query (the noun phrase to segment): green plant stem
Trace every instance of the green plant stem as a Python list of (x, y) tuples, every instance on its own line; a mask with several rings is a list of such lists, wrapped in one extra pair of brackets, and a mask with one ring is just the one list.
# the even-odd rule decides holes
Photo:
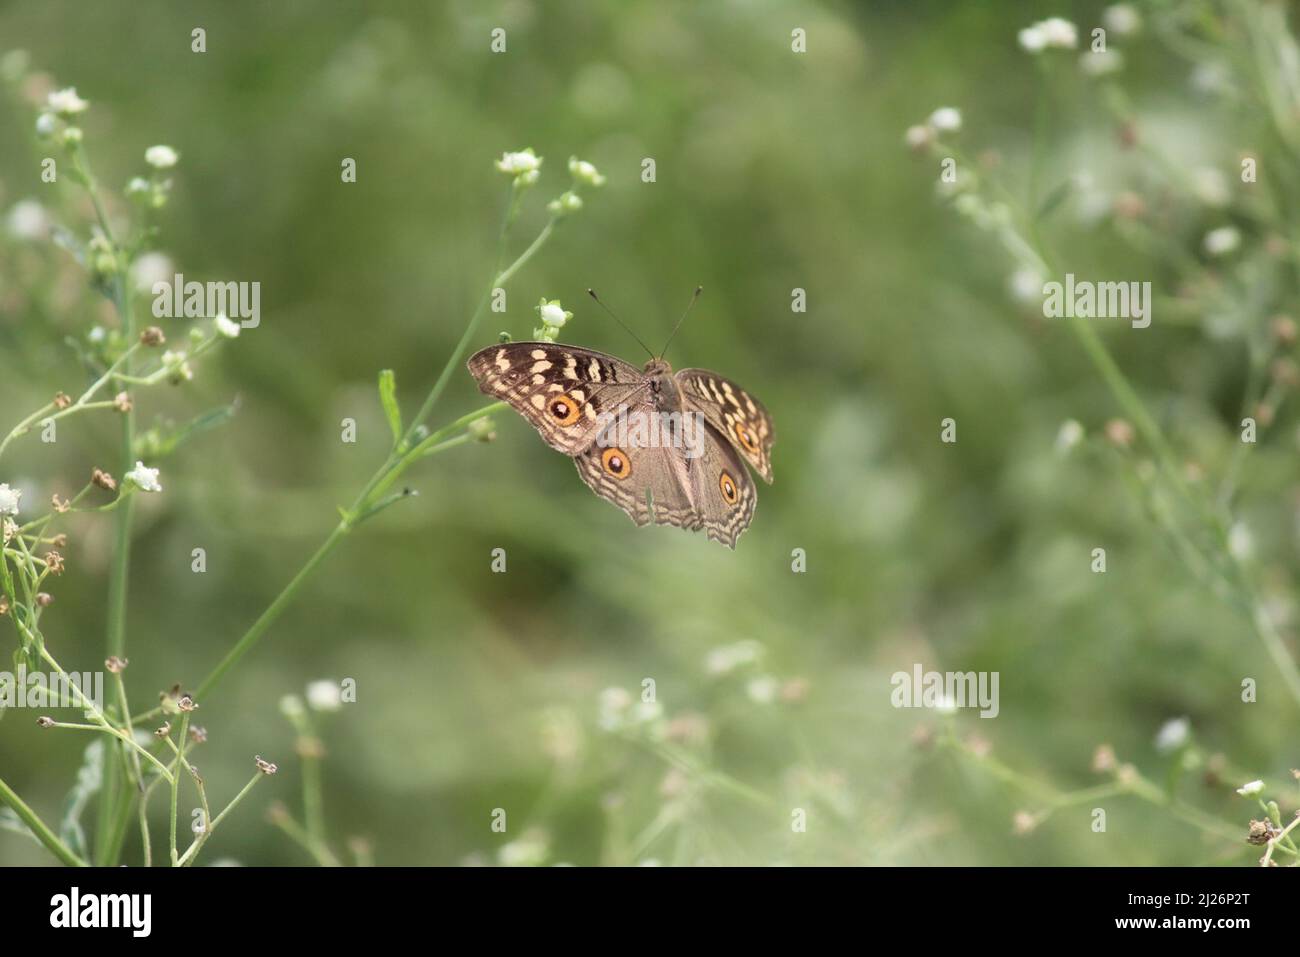
[(178, 866), (187, 866), (193, 863), (199, 851), (219, 825), (234, 808), (246, 797), (262, 778), (267, 776), (259, 770), (222, 811), (206, 827), (203, 834), (196, 837), (189, 847), (177, 860)]
[(4, 780), (0, 778), (0, 800), (12, 808), (20, 819), (25, 823), (40, 842), (57, 858), (66, 865), (82, 867), (87, 866), (87, 862), (74, 853), (9, 786)]
[(301, 825), (286, 813), (275, 818), (273, 823), (278, 827), (296, 843), (311, 855), (320, 867), (340, 867), (341, 863), (329, 848), (322, 842), (318, 841)]

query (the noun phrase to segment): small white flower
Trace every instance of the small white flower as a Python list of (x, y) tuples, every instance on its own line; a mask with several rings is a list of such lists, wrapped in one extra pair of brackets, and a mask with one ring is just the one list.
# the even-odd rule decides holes
[(145, 153), (145, 160), (148, 165), (160, 170), (172, 168), (176, 165), (179, 159), (178, 153), (169, 146), (160, 144), (149, 147)]
[(538, 307), (538, 313), (544, 325), (557, 329), (562, 328), (572, 316), (572, 313), (564, 310), (559, 300), (548, 301), (543, 298)]
[(131, 274), (136, 289), (142, 292), (151, 292), (155, 284), (161, 282), (171, 282), (175, 276), (174, 264), (171, 258), (162, 252), (152, 251), (140, 255), (132, 265)]
[(772, 703), (776, 698), (779, 688), (779, 683), (773, 676), (763, 675), (752, 679), (747, 683), (746, 690), (747, 695), (753, 702), (764, 705)]
[(103, 326), (97, 325), (90, 329), (87, 335), (88, 342), (98, 344), (104, 342), (107, 337), (107, 331)]
[(287, 694), (280, 698), (278, 705), (280, 711), (286, 718), (293, 719), (303, 716), (306, 713), (302, 699), (297, 694)]
[(35, 126), (37, 134), (42, 137), (47, 137), (52, 135), (57, 129), (57, 119), (54, 114), (47, 112), (43, 112), (38, 115)]
[(549, 842), (545, 833), (537, 830), (529, 830), (517, 840), (502, 845), (498, 852), (498, 861), (502, 866), (513, 867), (542, 866), (549, 855)]
[(1019, 30), (1017, 37), (1019, 45), (1025, 50), (1031, 53), (1037, 53), (1043, 50), (1047, 44), (1047, 39), (1039, 24)]
[(1259, 795), (1264, 789), (1264, 782), (1261, 780), (1254, 780), (1237, 789), (1237, 793), (1244, 797), (1249, 797)]
[(600, 691), (598, 709), (598, 725), (605, 731), (617, 731), (624, 725), (628, 711), (632, 703), (631, 695), (624, 689), (620, 687), (610, 687)]
[(13, 238), (21, 240), (42, 240), (49, 234), (50, 220), (43, 206), (35, 200), (27, 199), (14, 204), (7, 218), (7, 230)]
[(1155, 746), (1158, 751), (1165, 753), (1175, 751), (1187, 744), (1190, 739), (1190, 722), (1188, 718), (1182, 717), (1167, 721), (1159, 730), (1155, 739)]
[(231, 320), (223, 313), (219, 313), (214, 320), (214, 324), (217, 331), (221, 336), (233, 339), (239, 336), (241, 328), (240, 324)]
[(1241, 235), (1235, 227), (1229, 226), (1224, 226), (1207, 233), (1203, 241), (1203, 247), (1207, 254), (1214, 256), (1222, 256), (1232, 252), (1239, 247), (1241, 240)]
[(1119, 72), (1123, 67), (1123, 55), (1117, 50), (1109, 49), (1100, 51), (1088, 51), (1080, 55), (1080, 66), (1083, 72), (1090, 76), (1104, 76)]
[(159, 469), (148, 468), (141, 461), (137, 461), (136, 466), (125, 474), (125, 479), (135, 485), (143, 492), (162, 492), (162, 486), (158, 483)]
[(929, 145), (934, 139), (934, 130), (927, 124), (918, 124), (908, 128), (905, 134), (904, 141), (909, 148), (917, 150)]
[(22, 494), (21, 490), (12, 488), (7, 484), (0, 484), (0, 515), (16, 516), (18, 514), (20, 498)]
[(1213, 167), (1199, 167), (1192, 172), (1192, 187), (1194, 192), (1199, 200), (1209, 206), (1216, 207), (1226, 206), (1230, 200), (1230, 191), (1227, 179), (1222, 171)]
[(721, 646), (710, 651), (706, 659), (705, 666), (708, 673), (721, 676), (729, 673), (740, 667), (757, 661), (763, 653), (763, 647), (759, 642), (749, 639), (729, 645)]
[(1021, 47), (1031, 53), (1038, 53), (1050, 47), (1073, 49), (1077, 43), (1077, 30), (1073, 23), (1062, 18), (1048, 18), (1018, 32), (1018, 41)]
[(638, 724), (648, 724), (656, 721), (663, 717), (663, 706), (657, 701), (643, 701), (638, 701), (632, 713), (633, 721)]
[(1039, 29), (1043, 32), (1047, 46), (1062, 48), (1074, 48), (1077, 43), (1077, 32), (1075, 24), (1063, 18), (1055, 17), (1043, 21), (1038, 24)]
[(48, 109), (54, 113), (64, 116), (74, 115), (85, 111), (89, 106), (88, 102), (78, 96), (75, 89), (70, 87), (62, 90), (53, 91), (48, 94), (47, 103)]
[(571, 176), (576, 182), (596, 187), (602, 186), (606, 181), (606, 177), (599, 173), (595, 166), (589, 162), (571, 156), (569, 163), (569, 169)]
[(128, 181), (125, 190), (128, 195), (143, 195), (151, 192), (152, 187), (148, 180), (142, 177), (137, 176)]
[[(517, 152), (506, 152), (496, 163), (497, 170), (512, 176), (517, 176), (537, 172), (543, 162), (542, 158), (536, 156), (532, 148)], [(531, 181), (535, 182), (535, 178)]]
[(1066, 452), (1075, 447), (1082, 441), (1085, 435), (1084, 427), (1076, 420), (1070, 419), (1063, 422), (1058, 432), (1055, 445), (1058, 452)]
[(1120, 36), (1126, 36), (1136, 33), (1141, 27), (1141, 18), (1135, 9), (1127, 4), (1115, 4), (1105, 9), (1102, 15), (1102, 23), (1108, 31)]
[(174, 380), (181, 380), (188, 381), (193, 379), (193, 371), (187, 360), (186, 353), (170, 350), (166, 350), (160, 358), (162, 366), (170, 372)]
[(1023, 303), (1042, 303), (1044, 280), (1039, 271), (1029, 268), (1022, 268), (1015, 271), (1008, 279), (1008, 289), (1013, 300)]
[(929, 125), (939, 132), (956, 132), (961, 128), (962, 122), (961, 112), (956, 108), (950, 107), (942, 107), (934, 111), (929, 118)]
[(308, 706), (314, 710), (322, 712), (335, 712), (341, 709), (343, 703), (341, 686), (338, 682), (329, 680), (319, 680), (309, 683), (306, 689), (306, 698)]

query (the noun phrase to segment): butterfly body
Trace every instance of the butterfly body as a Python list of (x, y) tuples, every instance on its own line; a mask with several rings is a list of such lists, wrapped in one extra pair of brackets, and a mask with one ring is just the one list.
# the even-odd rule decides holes
[(467, 365), (484, 393), (507, 402), (535, 427), (545, 442), (574, 459), (581, 478), (598, 495), (621, 507), (638, 526), (652, 523), (705, 531), (708, 537), (732, 548), (751, 521), (758, 494), (742, 460), (749, 462), (766, 481), (772, 482), (770, 454), (774, 436), (770, 417), (760, 403), (734, 383), (701, 368), (674, 371), (664, 359), (653, 359), (642, 369), (602, 353), (555, 343), (519, 342), (487, 347), (470, 358)]

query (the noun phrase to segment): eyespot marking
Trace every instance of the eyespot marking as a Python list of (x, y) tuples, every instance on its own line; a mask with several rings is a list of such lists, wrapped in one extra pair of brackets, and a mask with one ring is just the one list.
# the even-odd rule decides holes
[(567, 394), (562, 394), (552, 397), (546, 407), (548, 412), (558, 426), (567, 426), (574, 424), (580, 416), (580, 408), (577, 402)]
[(727, 470), (722, 470), (719, 477), (719, 487), (725, 502), (729, 505), (735, 505), (739, 498), (739, 492), (734, 480)]
[(606, 473), (621, 481), (626, 479), (631, 473), (630, 463), (623, 451), (616, 447), (611, 447), (604, 450), (601, 454), (601, 461), (602, 467)]

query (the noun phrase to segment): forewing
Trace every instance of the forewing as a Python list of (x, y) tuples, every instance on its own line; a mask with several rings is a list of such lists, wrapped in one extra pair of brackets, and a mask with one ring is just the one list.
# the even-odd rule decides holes
[(508, 403), (535, 427), (544, 440), (554, 449), (574, 457), (592, 445), (601, 427), (599, 416), (607, 408), (613, 415), (618, 405), (636, 396), (645, 387), (646, 377), (636, 367), (605, 354), (555, 343), (537, 342), (518, 342), (489, 346), (470, 357), (467, 364), (483, 393)]
[(676, 372), (676, 380), (688, 402), (702, 413), (711, 426), (744, 457), (769, 484), (773, 481), (771, 452), (774, 441), (774, 429), (770, 415), (761, 403), (737, 384), (710, 371), (702, 369), (683, 369)]

